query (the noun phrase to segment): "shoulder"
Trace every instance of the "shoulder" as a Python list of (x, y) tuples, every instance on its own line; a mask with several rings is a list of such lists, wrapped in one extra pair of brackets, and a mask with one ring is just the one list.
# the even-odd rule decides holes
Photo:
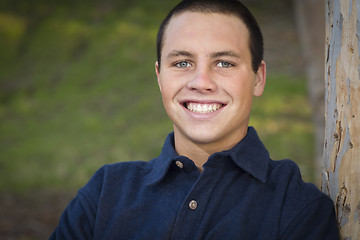
[(112, 164), (108, 164), (103, 166), (95, 172), (86, 185), (79, 190), (78, 196), (92, 202), (97, 202), (99, 198), (112, 192), (121, 191), (122, 188), (129, 188), (133, 184), (139, 184), (143, 183), (150, 172), (152, 171), (155, 159), (148, 162), (143, 161), (123, 162), (116, 163)]
[(98, 176), (98, 175), (103, 177), (104, 179), (111, 178), (123, 178), (127, 176), (128, 175), (138, 175), (145, 174), (145, 175), (152, 170), (153, 166), (153, 161), (146, 162), (144, 161), (122, 162), (105, 165), (98, 170), (94, 175), (94, 177)]
[[(302, 226), (304, 231), (309, 231), (314, 229), (314, 224), (331, 227), (335, 232), (337, 232), (333, 201), (326, 195), (322, 192), (312, 183), (307, 183), (302, 180), (301, 174), (299, 168), (296, 163), (290, 160), (282, 160), (280, 161), (272, 161), (269, 170), (269, 180), (275, 187), (277, 193), (280, 197), (282, 206), (280, 226), (280, 232), (284, 233), (283, 236), (287, 236), (287, 233), (296, 232), (295, 229), (299, 230), (298, 234), (300, 234)], [(320, 232), (320, 228), (317, 232)]]
[(140, 161), (135, 161), (133, 162), (122, 162), (111, 164), (107, 164), (98, 169), (95, 173), (90, 180), (90, 184), (92, 182), (106, 181), (104, 180), (110, 179), (123, 178), (129, 175), (147, 174), (152, 168), (152, 161), (148, 162)]
[[(290, 160), (282, 160), (278, 161), (271, 161), (268, 173), (268, 179), (269, 183), (273, 185), (279, 192), (283, 192), (284, 196), (283, 197), (284, 203), (289, 203), (291, 208), (293, 208), (298, 205), (305, 205), (308, 203), (320, 198), (327, 198), (327, 196), (318, 189), (315, 185), (311, 183), (307, 183), (303, 181), (300, 170), (296, 163)], [(302, 206), (297, 206), (300, 208)]]
[(300, 170), (297, 164), (291, 160), (285, 159), (287, 160), (271, 161), (268, 171), (268, 181), (275, 185), (279, 188), (281, 188), (289, 193), (296, 195), (302, 195), (306, 193), (307, 198), (315, 198), (325, 196), (315, 185), (311, 183), (307, 183), (303, 181)]
[(283, 159), (285, 160), (275, 160), (277, 161), (272, 160), (270, 161), (269, 168), (269, 174), (280, 174), (287, 177), (301, 177), (300, 171), (298, 166), (294, 161), (287, 159)]

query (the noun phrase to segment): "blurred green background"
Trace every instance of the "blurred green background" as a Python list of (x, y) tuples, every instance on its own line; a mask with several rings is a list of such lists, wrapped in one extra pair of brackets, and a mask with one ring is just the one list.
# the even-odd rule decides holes
[[(166, 135), (171, 131), (172, 126), (163, 109), (154, 71), (155, 53), (155, 40), (158, 27), (168, 10), (178, 2), (173, 0), (161, 1), (138, 0), (134, 1), (50, 1), (0, 0), (0, 192), (28, 192), (35, 189), (75, 190), (85, 184), (97, 168), (107, 163), (136, 160), (148, 160), (158, 155)], [(251, 123), (255, 126), (274, 159), (291, 158), (298, 163), (306, 181), (314, 181), (313, 168), (314, 143), (310, 109), (306, 93), (305, 79), (300, 70), (288, 70), (288, 66), (274, 64), (273, 71), (269, 62), (268, 83), (264, 95), (255, 101)], [(264, 1), (248, 1), (250, 7), (259, 19), (260, 24), (269, 25), (266, 17), (272, 18)], [(285, 29), (283, 34), (290, 44), (297, 40), (293, 29)], [(272, 1), (272, 5), (289, 7), (284, 1)], [(272, 28), (281, 27), (286, 28), (286, 23), (273, 23)], [(265, 37), (265, 44), (279, 41)], [(277, 53), (273, 51), (268, 54), (275, 59)], [(264, 47), (272, 48), (269, 44)]]
[[(56, 226), (59, 216), (79, 187), (83, 186), (97, 169), (104, 164), (122, 161), (149, 160), (159, 155), (164, 141), (172, 126), (163, 109), (154, 71), (156, 34), (160, 23), (167, 13), (178, 1), (171, 0), (159, 1), (135, 0), (131, 1), (95, 0), (84, 1), (76, 0), (49, 1), (41, 0), (0, 0), (0, 213), (0, 239), (46, 239)], [(314, 182), (314, 140), (310, 106), (307, 97), (303, 65), (296, 32), (291, 1), (285, 0), (244, 0), (257, 18), (264, 32), (268, 77), (264, 95), (254, 101), (251, 125), (255, 126), (268, 149), (273, 159), (291, 158), (299, 164), (305, 180)]]

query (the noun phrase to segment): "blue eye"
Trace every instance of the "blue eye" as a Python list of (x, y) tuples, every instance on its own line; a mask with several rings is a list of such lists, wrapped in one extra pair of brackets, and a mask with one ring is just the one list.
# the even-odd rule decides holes
[(219, 61), (221, 62), (218, 62), (216, 66), (224, 68), (229, 68), (233, 66), (234, 66), (234, 65), (228, 62), (223, 61)]
[(186, 61), (182, 61), (175, 64), (175, 66), (179, 68), (185, 68), (190, 66), (190, 63)]

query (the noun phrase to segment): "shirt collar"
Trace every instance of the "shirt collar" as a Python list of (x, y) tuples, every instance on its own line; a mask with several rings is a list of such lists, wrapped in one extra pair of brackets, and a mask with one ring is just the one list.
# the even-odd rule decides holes
[(265, 183), (267, 178), (267, 173), (270, 161), (270, 157), (268, 152), (258, 136), (255, 129), (249, 126), (247, 135), (236, 145), (232, 149), (225, 151), (213, 154), (212, 156), (226, 157), (227, 156), (231, 158), (236, 164), (239, 167), (263, 183)]
[(159, 157), (153, 160), (153, 168), (149, 176), (149, 184), (153, 184), (158, 182), (162, 179), (163, 179), (167, 172), (172, 162), (178, 157), (179, 157), (177, 153), (176, 152), (174, 142), (174, 134), (172, 131), (167, 137), (163, 146), (161, 153)]
[[(269, 154), (265, 147), (262, 143), (253, 127), (249, 127), (247, 135), (235, 146), (231, 149), (226, 151), (216, 153), (209, 157), (230, 157), (236, 164), (239, 167), (260, 181), (265, 183), (269, 164)], [(153, 184), (158, 182), (165, 177), (172, 162), (180, 156), (176, 153), (174, 145), (174, 133), (170, 133), (166, 139), (160, 155), (158, 158), (153, 160), (153, 168), (149, 176), (149, 184)]]

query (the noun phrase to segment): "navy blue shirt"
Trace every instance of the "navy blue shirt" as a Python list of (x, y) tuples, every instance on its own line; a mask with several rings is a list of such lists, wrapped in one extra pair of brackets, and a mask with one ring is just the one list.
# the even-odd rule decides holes
[(298, 167), (291, 160), (272, 161), (254, 129), (250, 127), (247, 136), (232, 149), (210, 156), (201, 174), (191, 159), (177, 155), (174, 146), (173, 133), (168, 136), (159, 157), (147, 162), (129, 162), (107, 165), (98, 170), (88, 183), (78, 193), (61, 216), (60, 223), (50, 239), (152, 239), (156, 240), (169, 239), (177, 240), (198, 239), (285, 239), (289, 240), (300, 239), (338, 239), (338, 229), (332, 201), (313, 185), (302, 181)]

